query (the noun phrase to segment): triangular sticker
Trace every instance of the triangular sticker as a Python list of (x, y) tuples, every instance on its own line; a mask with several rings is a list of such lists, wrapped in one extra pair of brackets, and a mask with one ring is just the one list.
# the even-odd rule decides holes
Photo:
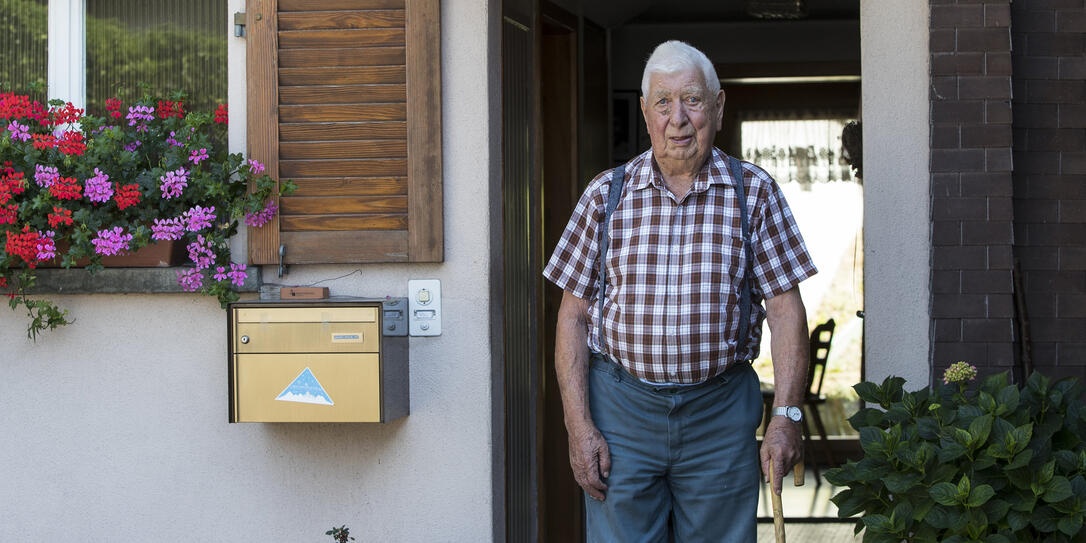
[(306, 367), (275, 399), (278, 401), (284, 401), (334, 406), (334, 403), (308, 367)]

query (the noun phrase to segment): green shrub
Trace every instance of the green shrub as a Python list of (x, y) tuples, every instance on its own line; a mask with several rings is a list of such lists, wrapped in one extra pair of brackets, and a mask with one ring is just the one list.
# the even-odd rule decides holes
[(1064, 542), (1086, 540), (1083, 524), (1086, 507), (1086, 445), (1081, 437), (1086, 433), (1081, 387), (1074, 378), (1053, 382), (1039, 373), (1032, 374), (1022, 388), (1008, 383), (1007, 372), (987, 378), (976, 390), (956, 382), (914, 392), (903, 391), (904, 379), (892, 376), (879, 385), (864, 381), (853, 388), (870, 407), (862, 409), (849, 420), (859, 432), (864, 458), (826, 472), (829, 483), (847, 488), (832, 498), (842, 518), (860, 515), (855, 531), (864, 530), (864, 542)]

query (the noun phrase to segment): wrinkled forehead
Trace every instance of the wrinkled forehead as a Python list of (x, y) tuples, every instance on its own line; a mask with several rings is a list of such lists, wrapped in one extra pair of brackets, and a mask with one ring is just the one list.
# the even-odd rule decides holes
[(701, 95), (708, 95), (708, 89), (702, 71), (694, 67), (689, 67), (670, 72), (653, 71), (649, 75), (649, 96), (666, 95), (676, 95), (686, 93), (693, 93)]

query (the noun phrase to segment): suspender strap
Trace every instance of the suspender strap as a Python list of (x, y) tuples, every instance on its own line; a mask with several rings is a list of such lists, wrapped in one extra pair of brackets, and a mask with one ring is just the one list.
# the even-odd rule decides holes
[(605, 355), (604, 348), (603, 317), (604, 296), (606, 285), (606, 258), (609, 242), (608, 232), (610, 219), (620, 199), (625, 175), (624, 164), (613, 168), (610, 182), (608, 200), (604, 218), (600, 230), (598, 275), (599, 279), (598, 296), (598, 320), (597, 324), (600, 353)]
[[(740, 354), (745, 352), (749, 334), (750, 317), (752, 302), (751, 283), (753, 275), (753, 254), (743, 175), (740, 160), (729, 156), (730, 172), (734, 181), (740, 216), (742, 244), (746, 262), (743, 278), (740, 285), (740, 319), (738, 325), (736, 356), (738, 362)], [(606, 284), (606, 258), (609, 242), (608, 232), (610, 219), (621, 197), (625, 173), (623, 164), (613, 169), (609, 189), (608, 200), (604, 218), (600, 227), (598, 271), (599, 282), (598, 291), (598, 320), (597, 326), (600, 352), (604, 355), (603, 309)]]
[(740, 316), (738, 327), (736, 353), (736, 359), (738, 362), (741, 353), (744, 353), (748, 341), (751, 307), (751, 282), (753, 278), (753, 255), (749, 221), (747, 209), (743, 174), (741, 164), (737, 158), (729, 157), (731, 176), (735, 182), (735, 188), (740, 214), (741, 233), (743, 247), (746, 263), (740, 287)]

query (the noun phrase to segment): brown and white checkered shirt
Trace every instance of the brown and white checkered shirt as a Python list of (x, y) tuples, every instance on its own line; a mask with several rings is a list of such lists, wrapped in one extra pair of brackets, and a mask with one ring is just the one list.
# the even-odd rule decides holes
[(586, 188), (542, 275), (580, 298), (590, 300), (588, 347), (607, 354), (635, 376), (652, 382), (698, 383), (723, 372), (732, 361), (757, 358), (764, 314), (761, 301), (786, 291), (817, 272), (780, 188), (764, 170), (750, 163), (742, 163), (754, 256), (750, 336), (744, 353), (736, 353), (741, 281), (746, 268), (734, 181), (728, 170), (728, 156), (716, 148), (681, 202), (666, 187), (649, 150), (628, 162), (622, 196), (611, 218), (607, 259), (607, 284), (603, 310), (605, 348), (598, 345), (598, 227), (605, 214), (609, 190), (610, 170), (597, 175)]

